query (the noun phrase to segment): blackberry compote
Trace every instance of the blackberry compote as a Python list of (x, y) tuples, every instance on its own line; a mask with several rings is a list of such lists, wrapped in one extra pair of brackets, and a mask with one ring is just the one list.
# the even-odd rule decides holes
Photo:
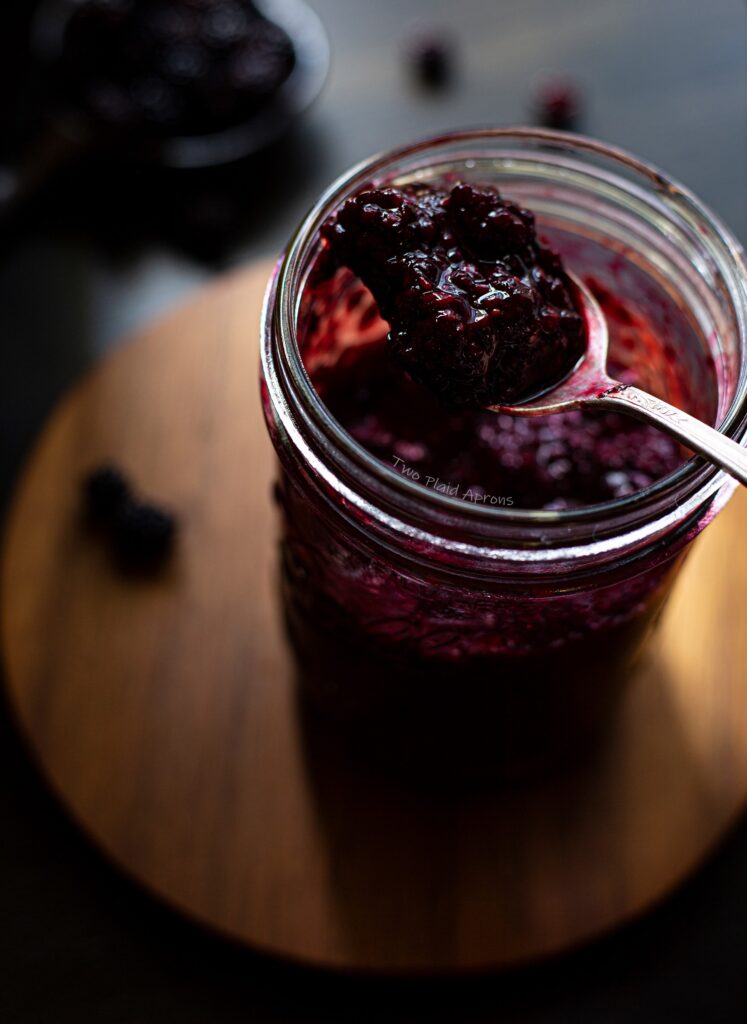
[(533, 213), (505, 199), (492, 187), (457, 183), (448, 188), (425, 184), (367, 189), (347, 200), (321, 230), (334, 259), (351, 269), (371, 291), (383, 318), (390, 323), (389, 350), (399, 365), (452, 408), (471, 408), (523, 402), (564, 379), (584, 352), (583, 322), (573, 303), (570, 284), (557, 253), (537, 240)]

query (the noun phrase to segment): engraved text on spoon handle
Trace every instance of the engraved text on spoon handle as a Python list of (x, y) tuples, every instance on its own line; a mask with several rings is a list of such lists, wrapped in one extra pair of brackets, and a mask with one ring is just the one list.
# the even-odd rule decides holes
[(687, 447), (718, 465), (747, 487), (747, 450), (698, 419), (651, 395), (632, 386), (619, 385), (610, 389), (588, 403), (588, 408), (600, 406), (629, 414), (653, 424), (676, 438)]

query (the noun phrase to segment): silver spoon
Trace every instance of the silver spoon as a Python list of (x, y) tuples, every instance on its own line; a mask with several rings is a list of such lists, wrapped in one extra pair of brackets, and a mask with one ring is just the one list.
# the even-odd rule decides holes
[(638, 388), (612, 379), (607, 372), (608, 331), (603, 311), (586, 286), (574, 274), (569, 274), (585, 322), (587, 342), (585, 354), (571, 374), (557, 386), (534, 399), (521, 404), (489, 406), (492, 412), (523, 416), (542, 415), (575, 409), (610, 410), (629, 414), (653, 425), (673, 436), (687, 447), (720, 467), (747, 486), (747, 450), (709, 425)]

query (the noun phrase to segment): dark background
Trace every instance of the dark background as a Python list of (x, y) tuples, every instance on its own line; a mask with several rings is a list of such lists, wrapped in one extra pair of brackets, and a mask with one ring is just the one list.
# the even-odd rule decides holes
[[(259, 158), (213, 172), (169, 174), (92, 162), (59, 174), (15, 216), (0, 223), (0, 500), (4, 506), (20, 464), (47, 412), (70, 383), (117, 339), (225, 267), (278, 251), (314, 196), (340, 172), (369, 153), (446, 127), (527, 122), (536, 81), (549, 72), (566, 72), (580, 85), (584, 99), (583, 131), (637, 152), (692, 188), (724, 218), (743, 241), (747, 236), (747, 4), (742, 0), (457, 0), (312, 0), (327, 27), (333, 48), (333, 68), (323, 96), (290, 136)], [(504, 1021), (515, 1022), (740, 1021), (747, 1019), (747, 825), (741, 824), (698, 876), (648, 917), (587, 949), (541, 966), (492, 978), (455, 983), (373, 982), (308, 972), (269, 961), (214, 939), (151, 902), (100, 860), (55, 806), (24, 752), (4, 709), (0, 709), (0, 1022), (299, 1021)], [(29, 73), (25, 33), (33, 3), (5, 0), (0, 15), (0, 156), (13, 163), (42, 123), (46, 104)], [(403, 57), (403, 32), (419, 16), (448, 30), (456, 48), (456, 73), (449, 87), (433, 93), (416, 86)]]

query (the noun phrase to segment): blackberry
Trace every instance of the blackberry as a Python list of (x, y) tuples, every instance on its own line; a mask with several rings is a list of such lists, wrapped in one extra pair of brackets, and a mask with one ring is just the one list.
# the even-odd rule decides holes
[(568, 79), (554, 78), (542, 82), (537, 89), (533, 101), (533, 116), (537, 123), (543, 127), (568, 131), (577, 130), (581, 119), (581, 96), (578, 87)]
[(89, 473), (83, 480), (83, 488), (86, 508), (91, 518), (100, 523), (111, 522), (118, 512), (130, 499), (130, 485), (124, 473), (115, 464), (103, 464)]
[(433, 31), (418, 31), (410, 41), (407, 47), (407, 55), (412, 71), (420, 83), (429, 88), (438, 89), (445, 87), (453, 78), (454, 68), (454, 51), (452, 42), (446, 34)]
[(143, 569), (156, 567), (162, 563), (172, 550), (176, 533), (176, 519), (170, 512), (156, 505), (129, 501), (121, 508), (115, 520), (112, 538), (114, 551), (121, 566), (125, 568)]

